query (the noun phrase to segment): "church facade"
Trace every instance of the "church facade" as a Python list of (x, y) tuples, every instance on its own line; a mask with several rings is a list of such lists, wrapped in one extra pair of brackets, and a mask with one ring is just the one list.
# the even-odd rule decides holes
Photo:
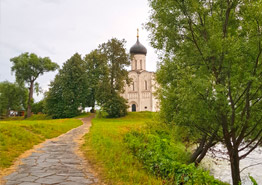
[(152, 112), (158, 111), (158, 102), (155, 96), (154, 97), (155, 88), (156, 84), (154, 78), (155, 73), (154, 72), (150, 72), (146, 70), (146, 58), (147, 50), (139, 41), (139, 35), (137, 35), (137, 42), (130, 48), (131, 60), (131, 71), (129, 71), (129, 76), (132, 80), (131, 84), (124, 87), (125, 91), (122, 95), (126, 100), (127, 98), (128, 104), (129, 106), (128, 111), (132, 112), (143, 111), (154, 111)]

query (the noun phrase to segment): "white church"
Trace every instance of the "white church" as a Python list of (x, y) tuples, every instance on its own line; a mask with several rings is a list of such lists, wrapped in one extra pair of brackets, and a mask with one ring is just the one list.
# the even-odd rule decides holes
[(131, 84), (130, 86), (126, 85), (125, 90), (125, 92), (121, 95), (126, 99), (127, 99), (129, 107), (128, 111), (132, 112), (145, 111), (150, 111), (155, 112), (159, 110), (158, 106), (158, 102), (155, 96), (154, 97), (155, 87), (156, 84), (154, 78), (155, 73), (154, 72), (150, 72), (146, 70), (146, 58), (147, 50), (139, 41), (139, 36), (137, 32), (137, 42), (130, 48), (131, 60), (131, 71), (129, 71), (129, 76), (132, 80)]

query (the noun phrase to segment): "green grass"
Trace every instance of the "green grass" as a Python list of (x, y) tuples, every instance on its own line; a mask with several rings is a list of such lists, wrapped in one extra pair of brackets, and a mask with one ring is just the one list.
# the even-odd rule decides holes
[(52, 117), (46, 114), (35, 114), (33, 115), (29, 118), (24, 118), (24, 116), (9, 117), (2, 120), (0, 120), (1, 121), (11, 121), (26, 120), (48, 120), (52, 119)]
[(91, 113), (87, 112), (89, 113), (82, 113), (78, 116), (74, 117), (75, 118), (84, 118), (90, 116)]
[(25, 119), (28, 120), (51, 120), (52, 118), (53, 117), (46, 114), (35, 114), (30, 117)]
[(71, 129), (81, 125), (83, 123), (79, 120), (75, 119), (58, 119), (56, 120), (28, 120), (6, 121), (0, 121), (0, 169), (6, 168), (12, 165), (13, 161), (20, 155), (27, 150), (33, 148), (33, 146), (42, 142), (46, 139), (54, 138), (70, 130)]
[(24, 116), (17, 116), (13, 117), (9, 117), (2, 119), (0, 119), (0, 121), (11, 121), (24, 120)]
[(101, 173), (101, 178), (108, 184), (152, 184), (156, 185), (159, 184), (163, 184), (161, 180), (156, 178), (144, 169), (142, 163), (139, 162), (128, 148), (124, 140), (125, 134), (132, 130), (141, 130), (146, 126), (146, 122), (151, 120), (154, 114), (149, 112), (143, 112), (138, 113), (129, 113), (129, 115), (123, 118), (113, 119), (100, 118), (96, 118), (92, 120), (92, 126), (89, 133), (85, 137), (85, 143), (82, 147), (87, 157)]

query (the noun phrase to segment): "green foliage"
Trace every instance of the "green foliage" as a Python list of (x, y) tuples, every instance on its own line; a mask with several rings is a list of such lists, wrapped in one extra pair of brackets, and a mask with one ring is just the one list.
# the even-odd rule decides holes
[(42, 58), (33, 53), (29, 54), (28, 52), (24, 53), (23, 53), (17, 57), (11, 58), (10, 60), (13, 64), (12, 68), (12, 72), (15, 72), (16, 79), (17, 81), (22, 83), (24, 82), (29, 84), (37, 79), (39, 75), (41, 75), (45, 72), (53, 71), (57, 69), (59, 66), (55, 63), (54, 63), (47, 57)]
[(126, 103), (123, 98), (120, 97), (120, 94), (123, 93), (125, 84), (129, 84), (130, 80), (128, 77), (128, 71), (124, 68), (130, 65), (130, 61), (128, 59), (128, 55), (124, 47), (126, 40), (119, 40), (114, 38), (105, 43), (101, 44), (98, 49), (101, 55), (106, 62), (106, 72), (102, 77), (102, 79), (98, 85), (97, 97), (98, 105), (102, 107), (102, 109), (108, 113), (108, 117), (121, 117), (127, 115), (127, 108)]
[(258, 185), (258, 184), (255, 179), (251, 176), (249, 174), (249, 177), (251, 181), (253, 184), (254, 185)]
[(35, 114), (41, 113), (45, 113), (44, 100), (42, 100), (38, 102), (32, 104), (32, 112)]
[(46, 98), (46, 109), (47, 113), (55, 118), (68, 118), (78, 116), (81, 112), (81, 108), (83, 108), (87, 105), (88, 87), (86, 68), (86, 63), (82, 59), (80, 55), (76, 53), (64, 64), (62, 68), (56, 76), (54, 81), (51, 83), (49, 91)]
[(161, 111), (162, 117), (166, 123), (179, 125), (188, 127), (192, 132), (199, 133), (196, 138), (199, 142), (204, 138), (213, 139), (214, 144), (218, 141), (223, 141), (227, 148), (231, 164), (233, 184), (237, 185), (241, 179), (239, 167), (239, 161), (247, 156), (254, 148), (243, 154), (238, 154), (242, 147), (248, 148), (249, 144), (245, 142), (247, 138), (253, 141), (254, 146), (262, 142), (262, 130), (260, 122), (262, 118), (262, 83), (261, 79), (262, 69), (261, 61), (262, 57), (262, 0), (227, 1), (221, 0), (212, 1), (192, 0), (178, 1), (168, 0), (149, 0), (151, 11), (150, 20), (147, 24), (147, 29), (151, 31), (151, 44), (161, 51), (161, 61), (156, 77), (159, 86), (158, 95), (161, 101)]
[(0, 169), (9, 167), (15, 159), (25, 151), (32, 148), (35, 145), (47, 139), (59, 136), (61, 134), (66, 132), (71, 129), (81, 125), (81, 121), (76, 119), (63, 119), (59, 120), (37, 120), (39, 121), (34, 120), (12, 121), (0, 121)]
[(185, 146), (181, 143), (176, 143), (172, 142), (169, 134), (163, 131), (151, 133), (146, 133), (134, 131), (127, 133), (125, 137), (125, 141), (132, 152), (143, 164), (145, 169), (146, 169), (151, 173), (157, 176), (167, 180), (168, 184), (182, 184), (180, 183), (189, 184), (226, 184), (214, 179), (214, 177), (210, 176), (209, 173), (201, 169), (196, 168), (193, 164), (188, 165), (184, 164), (188, 161), (189, 154), (185, 152)]
[(19, 111), (26, 108), (26, 103), (28, 90), (21, 84), (21, 85), (16, 84), (18, 83), (11, 83), (7, 81), (3, 82), (0, 82), (0, 117), (4, 114), (8, 117), (11, 110), (18, 111)]
[(96, 114), (96, 118), (104, 118), (108, 117), (108, 113), (104, 111), (100, 110), (98, 110)]
[(122, 117), (126, 115), (127, 115), (127, 110), (128, 106), (126, 104), (127, 102), (128, 101), (119, 95), (114, 93), (111, 97), (110, 95), (107, 100), (103, 106), (103, 110), (108, 114), (107, 117), (111, 118), (115, 118)]
[[(29, 87), (29, 96), (27, 106), (27, 117), (31, 117), (31, 106), (33, 97), (34, 85), (35, 82), (37, 78), (45, 72), (54, 71), (60, 67), (57, 64), (53, 62), (47, 57), (42, 58), (33, 53), (30, 54), (26, 52), (16, 57), (10, 59), (10, 60), (13, 64), (12, 69), (11, 67), (12, 72), (15, 72), (16, 80), (19, 84), (23, 84), (26, 83)], [(39, 87), (40, 86), (36, 85), (37, 89), (36, 87), (36, 89), (38, 93)]]
[(87, 100), (87, 105), (93, 109), (94, 109), (96, 101), (97, 101), (97, 93), (99, 90), (99, 89), (105, 78), (107, 78), (108, 74), (108, 68), (106, 59), (104, 55), (99, 52), (101, 51), (97, 50), (94, 50), (92, 51), (84, 57), (84, 61), (86, 62), (87, 68), (87, 74), (88, 88), (89, 88)]

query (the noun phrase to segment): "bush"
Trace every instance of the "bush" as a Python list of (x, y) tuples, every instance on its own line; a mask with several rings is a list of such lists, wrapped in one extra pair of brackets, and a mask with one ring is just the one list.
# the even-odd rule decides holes
[(97, 110), (96, 118), (106, 118), (108, 115), (108, 113), (104, 111), (100, 110), (98, 112)]
[(127, 110), (128, 106), (126, 104), (126, 100), (124, 98), (117, 94), (115, 94), (108, 98), (108, 99), (103, 107), (103, 110), (108, 113), (107, 117), (112, 118), (117, 118), (122, 117), (127, 115)]
[(41, 113), (45, 113), (44, 108), (44, 100), (42, 100), (38, 102), (32, 104), (32, 112), (35, 114)]
[(191, 154), (185, 152), (185, 146), (181, 143), (175, 143), (171, 141), (170, 135), (163, 131), (159, 131), (159, 134), (155, 133), (142, 133), (135, 131), (133, 131), (125, 135), (125, 141), (127, 145), (135, 156), (143, 163), (145, 169), (151, 173), (168, 181), (169, 183), (174, 184), (226, 184), (217, 180), (212, 176), (209, 175), (209, 172), (203, 170), (195, 167), (194, 164), (187, 165), (186, 162)]

